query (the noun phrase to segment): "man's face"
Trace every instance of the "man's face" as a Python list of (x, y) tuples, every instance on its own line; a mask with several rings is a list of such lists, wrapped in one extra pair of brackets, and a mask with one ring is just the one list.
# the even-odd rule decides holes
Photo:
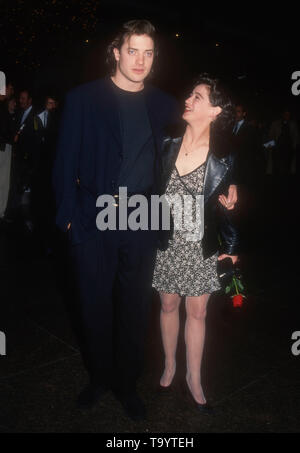
[(52, 111), (56, 109), (56, 101), (54, 99), (50, 98), (49, 97), (46, 101), (46, 105), (45, 106), (48, 111)]
[(243, 107), (238, 105), (237, 107), (236, 105), (236, 121), (240, 121), (245, 118), (246, 113), (243, 109)]
[(29, 107), (30, 107), (32, 103), (32, 99), (29, 96), (27, 92), (21, 92), (20, 95), (19, 102), (21, 109), (25, 110)]
[(121, 78), (123, 82), (131, 84), (134, 83), (141, 83), (150, 73), (154, 57), (154, 43), (151, 37), (147, 35), (133, 35), (128, 38), (126, 38), (119, 52), (117, 48), (113, 49), (117, 63), (116, 72), (115, 76)]

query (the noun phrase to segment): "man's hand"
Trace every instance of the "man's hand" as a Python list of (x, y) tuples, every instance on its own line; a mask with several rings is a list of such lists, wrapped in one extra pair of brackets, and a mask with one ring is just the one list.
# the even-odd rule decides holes
[(220, 261), (226, 258), (231, 258), (232, 262), (233, 262), (233, 266), (238, 260), (238, 256), (235, 255), (231, 255), (223, 254), (218, 257), (218, 261)]
[(235, 185), (230, 185), (228, 191), (228, 196), (222, 195), (219, 196), (219, 201), (223, 206), (229, 210), (235, 209), (234, 208), (235, 204), (237, 201), (237, 186)]
[(69, 223), (67, 227), (67, 230), (69, 230), (71, 226), (71, 223)]

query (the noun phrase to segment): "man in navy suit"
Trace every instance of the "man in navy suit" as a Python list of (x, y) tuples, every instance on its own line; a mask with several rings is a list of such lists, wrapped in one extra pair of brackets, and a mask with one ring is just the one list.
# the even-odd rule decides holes
[[(167, 127), (178, 121), (179, 111), (175, 99), (160, 90), (150, 86), (144, 86), (144, 80), (150, 74), (156, 50), (155, 41), (155, 29), (147, 20), (127, 22), (108, 49), (108, 62), (113, 63), (111, 76), (79, 86), (68, 93), (63, 114), (54, 170), (54, 184), (57, 206), (57, 225), (64, 231), (68, 231), (72, 245), (80, 297), (80, 314), (82, 331), (81, 346), (82, 356), (90, 378), (90, 383), (79, 396), (79, 406), (91, 406), (101, 397), (105, 390), (111, 388), (131, 418), (138, 419), (146, 417), (144, 406), (136, 392), (136, 381), (142, 366), (143, 348), (151, 290), (151, 278), (156, 242), (156, 232), (151, 230), (99, 231), (96, 225), (97, 210), (96, 201), (99, 195), (109, 194), (116, 197), (120, 186), (127, 187), (128, 194), (142, 194), (148, 197), (156, 191), (157, 155)], [(115, 209), (119, 209), (117, 201)]]
[(97, 210), (96, 201), (99, 196), (107, 194), (115, 198), (114, 208), (119, 216), (118, 187), (126, 187), (128, 195), (141, 194), (148, 198), (158, 192), (156, 181), (159, 170), (159, 154), (163, 138), (167, 133), (167, 128), (179, 122), (180, 115), (176, 101), (171, 96), (152, 86), (143, 83), (151, 71), (156, 51), (154, 26), (146, 20), (134, 20), (126, 23), (108, 48), (108, 62), (112, 64), (111, 76), (75, 88), (67, 95), (58, 145), (54, 174), (54, 183), (57, 205), (57, 224), (64, 231), (68, 232), (72, 246), (72, 253), (77, 271), (77, 277), (80, 299), (81, 339), (80, 343), (83, 359), (90, 378), (90, 383), (79, 396), (79, 406), (84, 407), (93, 405), (107, 389), (112, 389), (129, 416), (135, 420), (145, 418), (145, 407), (136, 392), (136, 382), (141, 370), (143, 355), (143, 349), (151, 291), (151, 285), (157, 237), (157, 231), (145, 230), (98, 230), (96, 224)]

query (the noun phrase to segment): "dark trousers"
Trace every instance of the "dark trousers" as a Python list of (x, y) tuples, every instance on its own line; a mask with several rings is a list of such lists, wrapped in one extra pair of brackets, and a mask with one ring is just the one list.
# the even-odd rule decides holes
[(81, 244), (72, 247), (72, 255), (74, 260), (79, 294), (79, 314), (81, 329), (80, 341), (83, 359), (92, 383), (99, 383), (111, 388), (120, 393), (127, 394), (135, 391), (136, 381), (141, 371), (143, 360), (145, 333), (147, 329), (147, 321), (151, 298), (151, 288), (155, 254), (156, 232), (139, 230), (135, 231), (98, 231), (88, 240)]

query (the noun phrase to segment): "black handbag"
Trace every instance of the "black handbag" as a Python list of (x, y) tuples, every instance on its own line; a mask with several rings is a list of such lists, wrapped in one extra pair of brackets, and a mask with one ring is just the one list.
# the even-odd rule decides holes
[(220, 283), (223, 290), (225, 290), (226, 286), (230, 283), (235, 272), (234, 266), (232, 261), (231, 258), (227, 257), (219, 261), (217, 261), (217, 272), (219, 280)]
[(237, 263), (234, 265), (231, 259), (232, 258), (227, 257), (222, 260), (218, 261), (217, 262), (217, 272), (220, 283), (223, 289), (225, 290), (227, 286), (231, 284), (233, 277), (240, 281), (243, 280), (241, 273), (241, 271)]
[(239, 268), (237, 263), (234, 265), (232, 262), (231, 258), (226, 258), (222, 260), (217, 262), (217, 272), (218, 276), (221, 286), (222, 291), (227, 295), (228, 295), (232, 298), (232, 302), (234, 307), (241, 307), (243, 303), (243, 299), (246, 299), (246, 295), (242, 294), (245, 290), (243, 279)]

